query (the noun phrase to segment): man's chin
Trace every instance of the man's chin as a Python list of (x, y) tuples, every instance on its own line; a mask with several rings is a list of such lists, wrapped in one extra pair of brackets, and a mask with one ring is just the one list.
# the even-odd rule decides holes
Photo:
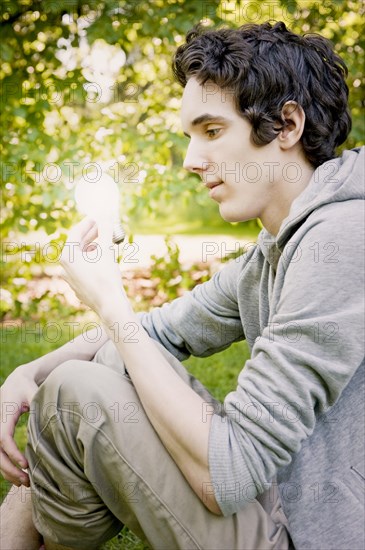
[(224, 221), (231, 223), (238, 222), (245, 222), (255, 218), (241, 213), (229, 211), (228, 209), (225, 209), (223, 204), (221, 204), (220, 206), (219, 204), (219, 209), (220, 215)]
[(224, 221), (229, 222), (236, 221), (232, 218), (234, 218), (233, 213), (231, 212), (226, 208), (225, 208), (224, 204), (219, 204), (219, 212), (221, 217)]

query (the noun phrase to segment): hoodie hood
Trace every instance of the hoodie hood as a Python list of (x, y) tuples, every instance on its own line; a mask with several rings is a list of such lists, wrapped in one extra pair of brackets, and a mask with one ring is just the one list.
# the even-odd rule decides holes
[[(365, 146), (349, 150), (345, 150), (341, 156), (330, 160), (318, 167), (313, 174), (309, 183), (303, 192), (293, 201), (288, 215), (283, 221), (276, 238), (264, 229), (260, 233), (258, 242), (267, 260), (272, 264), (277, 264), (278, 259), (286, 243), (299, 225), (315, 210), (327, 204), (351, 200), (364, 199), (365, 195), (364, 175), (365, 159)], [(273, 247), (277, 249), (274, 253)]]

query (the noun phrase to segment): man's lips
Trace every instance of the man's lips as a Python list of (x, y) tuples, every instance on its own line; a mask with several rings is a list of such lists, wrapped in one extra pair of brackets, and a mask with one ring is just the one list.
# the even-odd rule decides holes
[(212, 189), (217, 186), (222, 184), (223, 182), (219, 181), (221, 182), (209, 182), (204, 184), (208, 189)]
[(216, 197), (216, 194), (218, 193), (219, 196), (219, 192), (215, 192), (217, 191), (215, 190), (219, 187), (224, 183), (221, 181), (219, 182), (215, 182), (205, 183), (206, 188), (209, 189), (209, 197), (213, 199), (217, 198)]

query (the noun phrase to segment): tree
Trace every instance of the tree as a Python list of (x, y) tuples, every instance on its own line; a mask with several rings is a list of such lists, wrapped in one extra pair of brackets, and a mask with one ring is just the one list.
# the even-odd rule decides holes
[[(3, 138), (2, 143), (2, 237), (11, 243), (17, 233), (43, 229), (60, 241), (75, 218), (73, 191), (74, 182), (81, 173), (87, 174), (98, 164), (108, 171), (121, 187), (125, 214), (130, 216), (134, 227), (163, 210), (172, 212), (177, 204), (201, 204), (203, 214), (212, 212), (205, 196), (199, 192), (196, 178), (185, 173), (181, 168), (186, 141), (181, 132), (179, 118), (180, 88), (173, 80), (170, 68), (171, 56), (189, 28), (200, 20), (209, 25), (225, 24), (238, 25), (248, 22), (261, 22), (269, 18), (284, 20), (293, 30), (300, 32), (318, 31), (333, 41), (348, 65), (354, 127), (345, 146), (352, 147), (361, 143), (363, 104), (360, 85), (363, 80), (364, 40), (361, 25), (361, 3), (354, 1), (302, 1), (232, 2), (184, 0), (19, 0), (3, 0), (0, 23), (2, 35), (1, 100)], [(13, 277), (30, 275), (32, 263), (19, 263), (19, 250), (4, 247), (12, 261), (4, 272), (3, 287), (10, 289)]]

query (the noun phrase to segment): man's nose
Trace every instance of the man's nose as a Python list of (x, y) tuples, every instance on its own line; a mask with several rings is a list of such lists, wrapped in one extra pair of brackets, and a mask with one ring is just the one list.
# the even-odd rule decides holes
[(191, 140), (187, 149), (186, 154), (183, 165), (184, 168), (190, 172), (197, 173), (201, 175), (207, 165), (207, 160), (197, 146), (195, 141)]

